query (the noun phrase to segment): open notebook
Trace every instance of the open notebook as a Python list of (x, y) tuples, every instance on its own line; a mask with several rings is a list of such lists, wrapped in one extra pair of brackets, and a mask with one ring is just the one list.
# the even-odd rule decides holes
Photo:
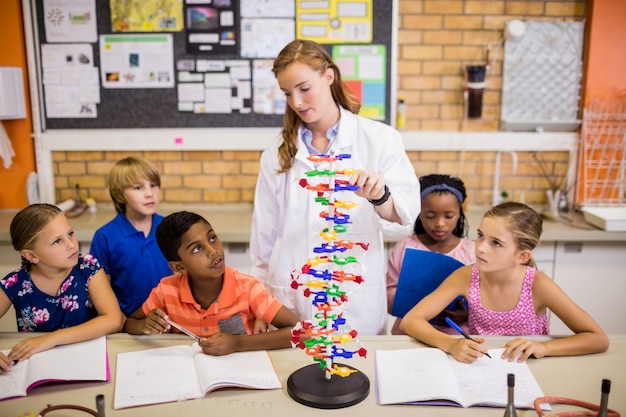
[(208, 392), (225, 387), (234, 387), (252, 389), (277, 389), (282, 387), (267, 351), (262, 350), (258, 351), (238, 352), (222, 356), (211, 356), (203, 353), (198, 343), (191, 345), (183, 345), (121, 353), (117, 357), (114, 409), (201, 398)]
[[(534, 400), (539, 397), (543, 397), (542, 391), (526, 362), (509, 361), (501, 358), (504, 348), (488, 350), (492, 358), (484, 356), (471, 364), (461, 363), (438, 348), (414, 348), (397, 350), (376, 350), (375, 355), (377, 398), (380, 405), (390, 404), (447, 405), (465, 407), (483, 406), (496, 407), (505, 407), (507, 403), (507, 374), (511, 373), (515, 374), (515, 408), (532, 409)], [(549, 409), (545, 404), (542, 408)]]
[[(0, 376), (0, 400), (21, 396), (26, 396), (30, 390), (41, 384), (54, 382), (85, 381), (108, 381), (110, 377), (107, 352), (106, 338), (103, 336), (97, 339), (71, 344), (58, 346), (35, 354), (28, 359), (15, 364), (8, 373)], [(9, 353), (8, 349), (4, 351), (5, 355)]]

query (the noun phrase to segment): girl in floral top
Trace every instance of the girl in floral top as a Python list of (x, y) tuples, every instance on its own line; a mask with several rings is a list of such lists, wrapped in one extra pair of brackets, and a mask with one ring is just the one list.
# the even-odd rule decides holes
[[(481, 335), (505, 335), (516, 336), (506, 343), (502, 359), (524, 361), (530, 357), (541, 358), (547, 356), (579, 355), (607, 351), (609, 344), (607, 336), (593, 318), (570, 299), (567, 295), (551, 278), (537, 269), (531, 252), (539, 243), (542, 230), (542, 218), (536, 211), (524, 204), (515, 202), (506, 202), (491, 208), (484, 216), (478, 229), (475, 247), (477, 263), (457, 269), (433, 292), (422, 300), (402, 319), (401, 328), (408, 334), (432, 346), (440, 348), (461, 362), (472, 363), (487, 352), (482, 336), (471, 339), (445, 334), (433, 328), (428, 321), (459, 295), (466, 297), (469, 305), (469, 333)], [(548, 334), (548, 309), (560, 319), (575, 333), (571, 336), (542, 340), (534, 340), (523, 336)]]
[(78, 254), (78, 241), (65, 215), (58, 207), (47, 204), (34, 204), (17, 213), (9, 226), (13, 247), (20, 252), (22, 263), (21, 268), (8, 274), (0, 282), (0, 318), (14, 305), (18, 330), (25, 332), (47, 332), (42, 335), (24, 340), (15, 345), (8, 355), (0, 354), (0, 374), (8, 371), (14, 361), (26, 359), (35, 353), (49, 349), (55, 346), (88, 340), (121, 330), (125, 319), (107, 279), (97, 260), (89, 254)]

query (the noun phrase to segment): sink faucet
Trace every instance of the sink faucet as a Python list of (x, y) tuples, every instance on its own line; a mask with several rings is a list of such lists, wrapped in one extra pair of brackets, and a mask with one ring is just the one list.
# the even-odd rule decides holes
[(516, 152), (512, 151), (497, 151), (496, 154), (494, 176), (493, 190), (492, 201), (492, 207), (498, 204), (502, 201), (501, 192), (499, 188), (500, 170), (501, 156), (503, 153), (507, 153), (511, 156), (512, 164), (512, 175), (515, 175), (517, 168), (517, 164), (518, 160)]

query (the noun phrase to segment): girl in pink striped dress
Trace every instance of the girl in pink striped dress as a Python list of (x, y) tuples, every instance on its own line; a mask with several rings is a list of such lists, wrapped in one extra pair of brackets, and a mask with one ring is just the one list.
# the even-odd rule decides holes
[[(440, 348), (462, 362), (471, 363), (484, 355), (488, 350), (481, 344), (485, 339), (481, 337), (466, 338), (450, 335), (437, 330), (428, 322), (460, 294), (467, 298), (469, 307), (469, 332), (475, 335), (506, 335), (515, 336), (504, 345), (503, 359), (524, 361), (530, 357), (577, 355), (607, 351), (609, 343), (607, 336), (593, 318), (570, 299), (567, 295), (550, 277), (537, 270), (531, 252), (539, 243), (542, 230), (542, 218), (536, 211), (522, 203), (506, 202), (491, 208), (484, 216), (478, 229), (475, 248), (477, 263), (460, 268), (450, 275), (435, 291), (425, 298), (406, 314), (401, 323), (402, 330), (419, 340), (432, 346)], [(575, 333), (568, 337), (540, 340), (527, 338), (523, 336), (549, 334), (548, 321), (548, 309), (560, 319)]]
[[(388, 313), (392, 312), (397, 286), (405, 252), (407, 248), (414, 248), (425, 251), (432, 251), (441, 253), (451, 257), (467, 265), (475, 262), (475, 248), (474, 241), (467, 238), (469, 226), (463, 210), (463, 205), (467, 196), (465, 186), (461, 179), (443, 174), (431, 174), (420, 177), (421, 201), (421, 211), (415, 222), (414, 229), (414, 234), (398, 241), (392, 249), (389, 256), (386, 277), (388, 308)], [(454, 332), (444, 321), (444, 317), (449, 316), (467, 330), (467, 310), (461, 301), (456, 311), (443, 311), (434, 321), (440, 330), (449, 333)], [(390, 332), (395, 335), (405, 334), (400, 329), (400, 318), (396, 318)]]

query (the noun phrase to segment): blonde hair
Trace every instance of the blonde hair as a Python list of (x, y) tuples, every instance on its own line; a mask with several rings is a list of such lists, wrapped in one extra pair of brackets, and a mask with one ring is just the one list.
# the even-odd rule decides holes
[[(30, 205), (18, 212), (12, 220), (10, 226), (10, 234), (13, 248), (19, 252), (25, 249), (32, 250), (43, 228), (52, 220), (60, 215), (64, 215), (63, 211), (56, 206), (49, 204), (40, 203)], [(32, 263), (21, 255), (21, 261), (22, 267), (28, 267)]]
[[(299, 39), (291, 42), (283, 48), (274, 62), (272, 70), (275, 76), (292, 63), (298, 62), (306, 65), (316, 72), (323, 75), (330, 67), (334, 73), (334, 80), (330, 87), (332, 96), (337, 103), (354, 114), (358, 114), (361, 105), (356, 97), (342, 80), (339, 69), (327, 51), (320, 45), (312, 41)], [(297, 133), (301, 123), (301, 119), (294, 110), (286, 106), (281, 134), (283, 141), (279, 148), (280, 174), (288, 171), (291, 167), (298, 149), (298, 142)]]
[(114, 204), (117, 213), (125, 213), (126, 203), (126, 199), (124, 195), (124, 190), (143, 179), (146, 179), (151, 182), (161, 186), (161, 178), (156, 166), (145, 158), (137, 157), (127, 157), (116, 162), (109, 173), (108, 180), (108, 184), (109, 192)]
[[(542, 232), (542, 225), (543, 221), (539, 213), (530, 207), (522, 203), (516, 202), (505, 202), (493, 207), (485, 213), (484, 217), (495, 217), (505, 219), (509, 230), (512, 234), (516, 244), (519, 250), (527, 250), (532, 251), (539, 245)], [(536, 268), (536, 264), (531, 255), (526, 265)]]

